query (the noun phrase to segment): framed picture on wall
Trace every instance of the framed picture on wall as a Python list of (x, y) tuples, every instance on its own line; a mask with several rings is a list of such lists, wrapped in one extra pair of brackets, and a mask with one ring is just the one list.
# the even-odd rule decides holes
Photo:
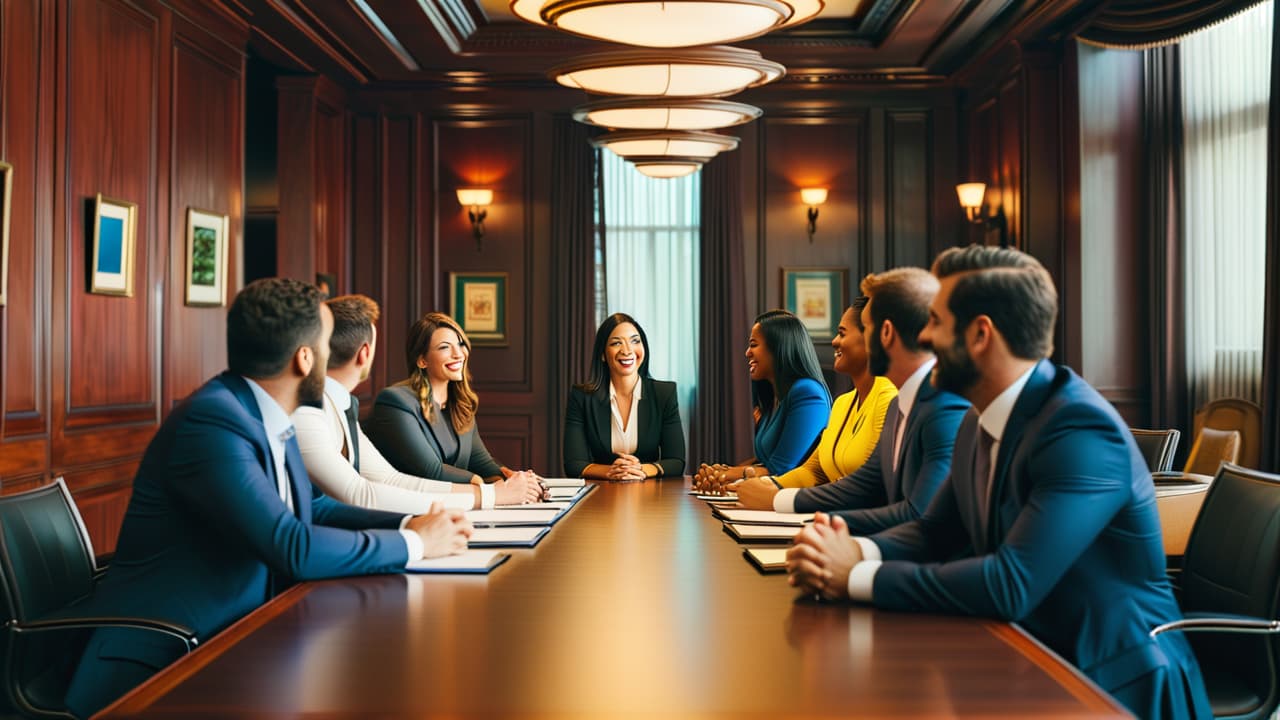
[(847, 268), (822, 268), (803, 267), (799, 268), (782, 268), (782, 306), (797, 316), (815, 341), (829, 340), (834, 337), (847, 302)]
[(474, 346), (507, 346), (506, 307), (508, 274), (504, 272), (449, 272), (449, 299), (450, 315), (457, 321)]
[(96, 195), (93, 227), (90, 281), (90, 292), (98, 294), (132, 296), (137, 208), (136, 204), (104, 197), (100, 193)]
[(8, 163), (0, 162), (0, 307), (7, 303), (7, 290), (11, 205), (11, 201), (13, 177), (13, 167)]
[(188, 207), (186, 233), (186, 288), (185, 301), (187, 306), (225, 306), (227, 282), (227, 265), (229, 226), (229, 216)]

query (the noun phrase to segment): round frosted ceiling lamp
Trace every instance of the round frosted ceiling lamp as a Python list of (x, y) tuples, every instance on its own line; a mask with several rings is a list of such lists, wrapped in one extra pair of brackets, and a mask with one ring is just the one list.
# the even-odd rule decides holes
[(736, 149), (739, 143), (739, 138), (712, 133), (687, 131), (616, 131), (592, 139), (591, 143), (597, 147), (606, 148), (625, 159), (637, 162), (636, 158), (675, 158), (708, 160), (721, 152)]
[(649, 158), (636, 158), (633, 163), (639, 172), (650, 177), (667, 179), (681, 177), (689, 175), (701, 168), (706, 159)]
[(579, 122), (615, 129), (660, 130), (708, 130), (738, 125), (754, 120), (762, 114), (760, 109), (747, 104), (713, 99), (630, 98), (601, 100), (580, 106), (573, 111), (573, 118)]
[(755, 37), (779, 28), (792, 26), (813, 18), (823, 7), (823, 0), (512, 0), (510, 6), (513, 13), (527, 22), (551, 26), (570, 33), (601, 40), (645, 47), (673, 48), (723, 43)]
[(713, 97), (729, 95), (777, 80), (786, 72), (781, 64), (764, 59), (758, 52), (726, 46), (714, 46), (671, 51), (633, 50), (614, 51), (582, 56), (552, 68), (548, 74), (560, 84), (598, 94), (659, 97)]

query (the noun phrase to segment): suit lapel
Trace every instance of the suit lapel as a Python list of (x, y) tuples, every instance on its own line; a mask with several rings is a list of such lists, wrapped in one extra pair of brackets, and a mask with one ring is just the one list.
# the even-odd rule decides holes
[[(891, 498), (898, 497), (899, 477), (900, 468), (894, 469), (894, 452), (895, 432), (898, 419), (901, 413), (898, 398), (895, 397), (887, 408), (881, 436), (878, 442), (881, 461), (881, 470), (885, 480), (886, 497)], [(904, 430), (904, 450), (906, 436)]]
[(596, 434), (597, 441), (601, 447), (612, 453), (612, 442), (611, 431), (612, 413), (609, 395), (609, 387), (606, 383), (594, 393), (591, 406), (593, 411), (593, 422), (591, 426)]
[(476, 429), (475, 420), (473, 417), (471, 429), (464, 433), (458, 435), (458, 452), (456, 460), (457, 467), (469, 467), (469, 461), (472, 451), (473, 439), (476, 434)]
[[(910, 413), (907, 417), (903, 433), (902, 446), (900, 450), (900, 459), (897, 469), (894, 474), (895, 483), (902, 474), (908, 459), (914, 451), (914, 447), (918, 439), (915, 430), (922, 421), (924, 405), (931, 401), (938, 391), (933, 386), (930, 378), (926, 377), (918, 391)], [(916, 472), (914, 466), (910, 472)]]
[(999, 510), (1007, 485), (1007, 479), (1012, 459), (1022, 439), (1029, 421), (1040, 411), (1051, 389), (1056, 370), (1048, 360), (1041, 360), (1036, 366), (1015, 403), (1000, 439), (1000, 444), (992, 477), (987, 512), (986, 540), (989, 548), (998, 546), (996, 529), (999, 525)]
[(637, 423), (637, 441), (636, 456), (649, 456), (648, 448), (644, 446), (645, 440), (651, 440), (656, 444), (659, 434), (657, 428), (651, 427), (656, 422), (656, 400), (652, 383), (642, 380), (641, 389), (642, 394), (639, 402), (638, 417), (632, 420)]
[[(255, 395), (243, 378), (229, 372), (225, 372), (219, 377), (244, 408), (249, 415), (257, 421), (254, 427), (261, 461), (271, 482), (272, 491), (277, 492), (279, 481), (261, 413)], [(286, 451), (285, 464), (293, 497), (295, 514), (305, 521), (310, 520), (310, 501), (309, 480), (298, 450), (296, 438), (291, 437), (285, 444)], [(303, 509), (304, 499), (303, 492), (305, 492), (305, 509)]]

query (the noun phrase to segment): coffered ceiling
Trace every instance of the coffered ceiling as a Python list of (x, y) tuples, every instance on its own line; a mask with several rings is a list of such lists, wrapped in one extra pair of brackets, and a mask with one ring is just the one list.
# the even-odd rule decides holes
[[(502, 83), (546, 84), (545, 70), (569, 57), (615, 47), (520, 22), (508, 9), (509, 0), (220, 0), (224, 9), (253, 27), (253, 49), (269, 61), (291, 70), (323, 73), (348, 86), (455, 85)], [(788, 67), (788, 82), (816, 82), (836, 75), (865, 82), (938, 83), (1014, 28), (1057, 26), (1077, 21), (1099, 3), (1095, 0), (829, 0), (818, 19), (796, 28), (741, 43)]]

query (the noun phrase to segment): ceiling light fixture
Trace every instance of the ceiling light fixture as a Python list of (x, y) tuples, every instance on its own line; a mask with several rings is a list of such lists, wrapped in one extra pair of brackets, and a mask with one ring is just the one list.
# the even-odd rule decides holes
[(646, 47), (672, 48), (724, 43), (755, 37), (774, 30), (793, 26), (814, 18), (824, 7), (823, 0), (511, 0), (510, 7), (513, 13), (529, 23), (551, 26), (570, 33), (607, 41)]
[(573, 118), (581, 123), (616, 129), (655, 130), (709, 130), (743, 124), (758, 118), (762, 113), (760, 109), (747, 104), (712, 99), (639, 98), (601, 100), (580, 106), (573, 111)]
[(786, 72), (782, 65), (765, 59), (758, 52), (726, 46), (714, 46), (671, 51), (627, 50), (598, 53), (579, 57), (552, 68), (547, 74), (560, 84), (598, 94), (659, 97), (713, 97), (729, 95), (777, 80)]
[(591, 139), (591, 143), (596, 147), (608, 149), (635, 165), (639, 171), (649, 176), (666, 178), (683, 176), (692, 173), (719, 153), (736, 149), (739, 143), (739, 138), (713, 133), (689, 131), (616, 131)]

